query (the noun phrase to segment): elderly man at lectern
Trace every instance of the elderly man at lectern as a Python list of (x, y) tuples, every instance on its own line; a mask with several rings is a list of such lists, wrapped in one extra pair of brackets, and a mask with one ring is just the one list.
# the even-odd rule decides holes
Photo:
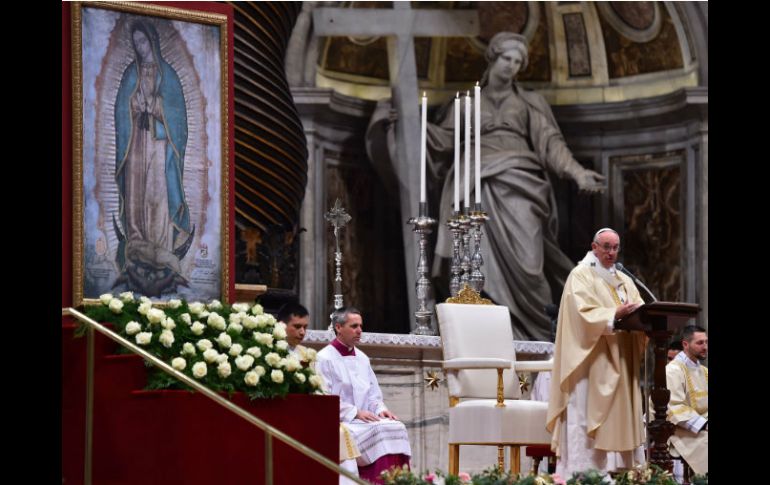
[(639, 332), (614, 332), (614, 322), (626, 316), (644, 302), (631, 278), (614, 269), (620, 246), (620, 237), (613, 229), (603, 228), (596, 233), (589, 252), (571, 272), (566, 282), (560, 305), (554, 355), (554, 363), (546, 427), (553, 434), (551, 447), (557, 456), (557, 473), (567, 478), (574, 472), (593, 468), (609, 472), (642, 464), (645, 460), (643, 451), (644, 435), (639, 377), (640, 364), (648, 337)]

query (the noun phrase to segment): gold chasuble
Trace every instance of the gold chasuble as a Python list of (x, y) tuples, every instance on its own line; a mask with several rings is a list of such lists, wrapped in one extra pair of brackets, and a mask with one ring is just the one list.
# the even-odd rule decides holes
[[(588, 394), (585, 425), (587, 435), (594, 440), (594, 449), (609, 451), (632, 451), (644, 442), (639, 371), (647, 338), (642, 332), (608, 331), (608, 323), (614, 319), (616, 308), (624, 302), (643, 303), (636, 286), (628, 277), (618, 272), (613, 274), (590, 263), (590, 253), (570, 274), (566, 282), (560, 305), (547, 423), (547, 428), (552, 434), (551, 449), (559, 456), (562, 423), (566, 421), (568, 402), (577, 382), (585, 378), (588, 382)], [(622, 298), (609, 282), (625, 292), (626, 298)]]
[(699, 416), (708, 421), (708, 369), (702, 365), (684, 361), (678, 358), (671, 361), (666, 367), (667, 386), (671, 393), (668, 408), (668, 420), (676, 425), (674, 433), (668, 441), (691, 467), (696, 474), (708, 474), (708, 430), (701, 430), (697, 433), (681, 425)]

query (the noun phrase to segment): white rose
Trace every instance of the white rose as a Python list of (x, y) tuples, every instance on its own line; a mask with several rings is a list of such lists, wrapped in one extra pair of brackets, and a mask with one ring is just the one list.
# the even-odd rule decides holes
[(232, 306), (233, 311), (239, 313), (244, 313), (249, 311), (250, 307), (251, 306), (247, 303), (234, 303)]
[(231, 324), (240, 324), (242, 319), (242, 314), (238, 313), (231, 313), (228, 318), (228, 322)]
[(200, 339), (196, 344), (197, 348), (202, 351), (205, 351), (210, 349), (214, 346), (213, 345), (211, 341), (207, 339)]
[(260, 304), (256, 304), (251, 308), (251, 312), (255, 315), (261, 315), (264, 313), (264, 309), (263, 308)]
[(285, 368), (288, 362), (286, 358), (281, 358), (278, 364), (279, 365), (277, 365), (273, 367), (281, 368)]
[(118, 314), (122, 312), (122, 307), (123, 309), (124, 303), (117, 298), (113, 298), (109, 303), (109, 308), (113, 313)]
[(232, 371), (231, 366), (228, 362), (223, 362), (218, 365), (218, 366), (217, 370), (220, 377), (225, 378), (226, 378), (230, 375)]
[(287, 326), (286, 323), (278, 321), (277, 323), (276, 321), (274, 327), (276, 328), (280, 328), (284, 330), (286, 330)]
[(232, 323), (228, 326), (227, 330), (228, 332), (232, 332), (238, 334), (242, 333), (243, 328), (240, 324), (236, 323)]
[(294, 376), (294, 379), (299, 383), (303, 383), (306, 381), (306, 377), (304, 374), (300, 373), (296, 373)]
[(227, 334), (223, 332), (218, 336), (217, 341), (221, 348), (229, 348), (232, 344), (232, 338)]
[(164, 311), (157, 308), (153, 308), (148, 311), (147, 316), (148, 321), (152, 324), (157, 324), (161, 322), (166, 316)]
[(211, 313), (208, 317), (207, 324), (213, 328), (221, 331), (226, 329), (226, 322), (223, 317), (222, 317), (216, 313)]
[(197, 321), (192, 324), (191, 329), (191, 330), (193, 334), (198, 336), (202, 335), (205, 329), (205, 326), (201, 323)]
[(185, 358), (177, 357), (172, 360), (172, 367), (177, 370), (180, 371), (184, 370), (186, 367), (186, 362)]
[(196, 301), (189, 304), (188, 307), (190, 311), (190, 313), (197, 315), (199, 315), (204, 309), (204, 307), (203, 303), (199, 302)]
[(137, 334), (136, 335), (135, 339), (138, 345), (146, 345), (150, 343), (152, 337), (152, 333), (148, 332), (142, 332)]
[(244, 381), (247, 385), (251, 386), (255, 386), (258, 384), (260, 377), (256, 372), (251, 371), (251, 372), (246, 373), (244, 377)]
[(245, 352), (250, 355), (251, 355), (255, 358), (259, 358), (262, 354), (260, 348), (256, 347), (251, 347)]
[(255, 360), (252, 356), (248, 355), (240, 356), (235, 358), (235, 363), (238, 368), (242, 371), (247, 371), (253, 365)]
[(133, 335), (141, 331), (141, 325), (134, 321), (132, 321), (127, 324), (125, 328), (125, 332), (129, 335)]
[(177, 299), (170, 299), (168, 302), (168, 306), (173, 309), (176, 309), (180, 307), (182, 303), (181, 300)]
[(287, 361), (285, 365), (284, 366), (288, 371), (292, 372), (298, 370), (302, 367), (300, 362), (297, 358), (293, 356), (289, 356), (286, 360)]
[(139, 299), (140, 303), (146, 303), (151, 305), (152, 303), (151, 299), (145, 296), (141, 296)]
[(277, 367), (281, 360), (281, 358), (277, 353), (271, 352), (265, 356), (265, 362), (269, 364), (272, 367)]
[(189, 313), (185, 313), (181, 315), (181, 317), (182, 321), (189, 326), (190, 325), (192, 324), (191, 317)]
[(206, 310), (202, 310), (198, 315), (200, 319), (205, 320), (210, 314), (210, 312)]
[(206, 350), (203, 353), (204, 360), (208, 363), (212, 363), (216, 361), (219, 355), (219, 353), (215, 350), (211, 348)]
[(268, 324), (269, 319), (268, 319), (267, 315), (261, 314), (256, 316), (257, 325), (259, 328), (263, 328), (267, 326)]
[(205, 377), (207, 374), (207, 367), (206, 363), (202, 362), (198, 362), (194, 364), (192, 369), (194, 377), (199, 378), (199, 379)]
[(260, 376), (260, 377), (265, 375), (266, 371), (266, 369), (262, 366), (257, 365), (253, 370), (258, 374), (256, 375)]
[(273, 341), (273, 336), (269, 334), (257, 332), (258, 333), (254, 333), (254, 338), (260, 343), (268, 347), (272, 347)]
[(279, 340), (275, 345), (277, 349), (282, 350), (287, 350), (288, 346), (288, 342), (285, 340)]
[(106, 293), (101, 295), (100, 294), (99, 298), (102, 304), (106, 306), (110, 303), (113, 298), (113, 295), (109, 293)]
[[(265, 314), (265, 317), (269, 325), (275, 325), (278, 323), (276, 319), (273, 315), (269, 314)], [(284, 330), (285, 328), (285, 324), (283, 324), (284, 326)]]
[(252, 330), (257, 327), (257, 317), (251, 316), (252, 315), (247, 315), (243, 317), (242, 316), (241, 322), (246, 329)]
[(277, 339), (282, 340), (286, 339), (287, 334), (284, 328), (276, 327), (273, 332), (273, 336)]
[(224, 308), (219, 300), (213, 299), (207, 306), (209, 310), (218, 310)]
[(229, 356), (226, 354), (224, 354), (220, 353), (217, 357), (216, 361), (220, 364), (224, 362), (228, 362), (229, 360)]
[(129, 291), (127, 291), (119, 294), (119, 298), (124, 302), (126, 303), (134, 301), (134, 297), (133, 292)]
[(188, 355), (192, 356), (196, 354), (195, 346), (191, 343), (187, 342), (183, 344), (183, 348), (181, 353), (184, 355)]
[(173, 330), (176, 326), (175, 322), (174, 321), (171, 317), (166, 317), (161, 323), (162, 327), (168, 330)]
[(304, 351), (305, 359), (308, 362), (313, 362), (316, 360), (317, 356), (317, 351), (311, 348), (305, 348), (305, 353)]
[(234, 356), (234, 357), (239, 355), (242, 353), (243, 349), (242, 345), (236, 343), (231, 346), (229, 351), (229, 355)]
[(271, 380), (276, 383), (282, 383), (284, 380), (284, 375), (282, 371), (280, 370), (273, 370), (271, 373)]
[(163, 330), (159, 338), (160, 343), (166, 348), (170, 348), (175, 340), (173, 332), (169, 330)]
[(152, 304), (148, 302), (144, 302), (139, 305), (138, 309), (138, 313), (139, 313), (146, 316), (149, 311), (152, 307)]
[(309, 382), (314, 388), (319, 389), (322, 387), (323, 382), (320, 376), (318, 375), (314, 375), (309, 378)]

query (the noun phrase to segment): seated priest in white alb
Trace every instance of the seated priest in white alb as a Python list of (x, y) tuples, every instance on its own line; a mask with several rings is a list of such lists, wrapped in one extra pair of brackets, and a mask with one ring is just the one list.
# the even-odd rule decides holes
[(357, 460), (360, 477), (374, 483), (382, 483), (379, 476), (381, 472), (395, 466), (401, 467), (409, 464), (411, 450), (405, 426), (384, 404), (382, 394), (368, 357), (361, 350), (354, 347), (360, 342), (362, 330), (362, 314), (352, 306), (335, 311), (332, 316), (336, 337), (331, 343), (318, 352), (316, 370), (323, 378), (330, 394), (340, 395), (340, 421), (347, 425), (361, 453)]
[[(305, 337), (309, 322), (309, 312), (304, 306), (296, 302), (288, 302), (278, 311), (278, 320), (286, 324), (286, 329), (289, 353), (297, 358), (303, 366), (312, 365), (317, 355), (314, 350), (305, 347), (301, 344)], [(344, 424), (340, 423), (340, 452), (339, 456), (340, 466), (358, 476), (356, 458), (361, 455), (350, 433)], [(344, 477), (340, 476), (340, 485), (345, 485), (355, 483)]]

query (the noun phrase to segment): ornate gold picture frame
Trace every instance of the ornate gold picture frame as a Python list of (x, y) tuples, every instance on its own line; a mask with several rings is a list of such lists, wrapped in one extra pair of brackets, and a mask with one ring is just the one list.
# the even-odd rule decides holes
[(100, 294), (128, 291), (160, 301), (180, 297), (192, 301), (227, 300), (231, 290), (230, 249), (231, 200), (230, 125), (230, 57), (232, 33), (228, 32), (228, 16), (224, 14), (129, 2), (72, 3), (71, 17), (72, 77), (72, 222), (73, 306), (97, 300)]

